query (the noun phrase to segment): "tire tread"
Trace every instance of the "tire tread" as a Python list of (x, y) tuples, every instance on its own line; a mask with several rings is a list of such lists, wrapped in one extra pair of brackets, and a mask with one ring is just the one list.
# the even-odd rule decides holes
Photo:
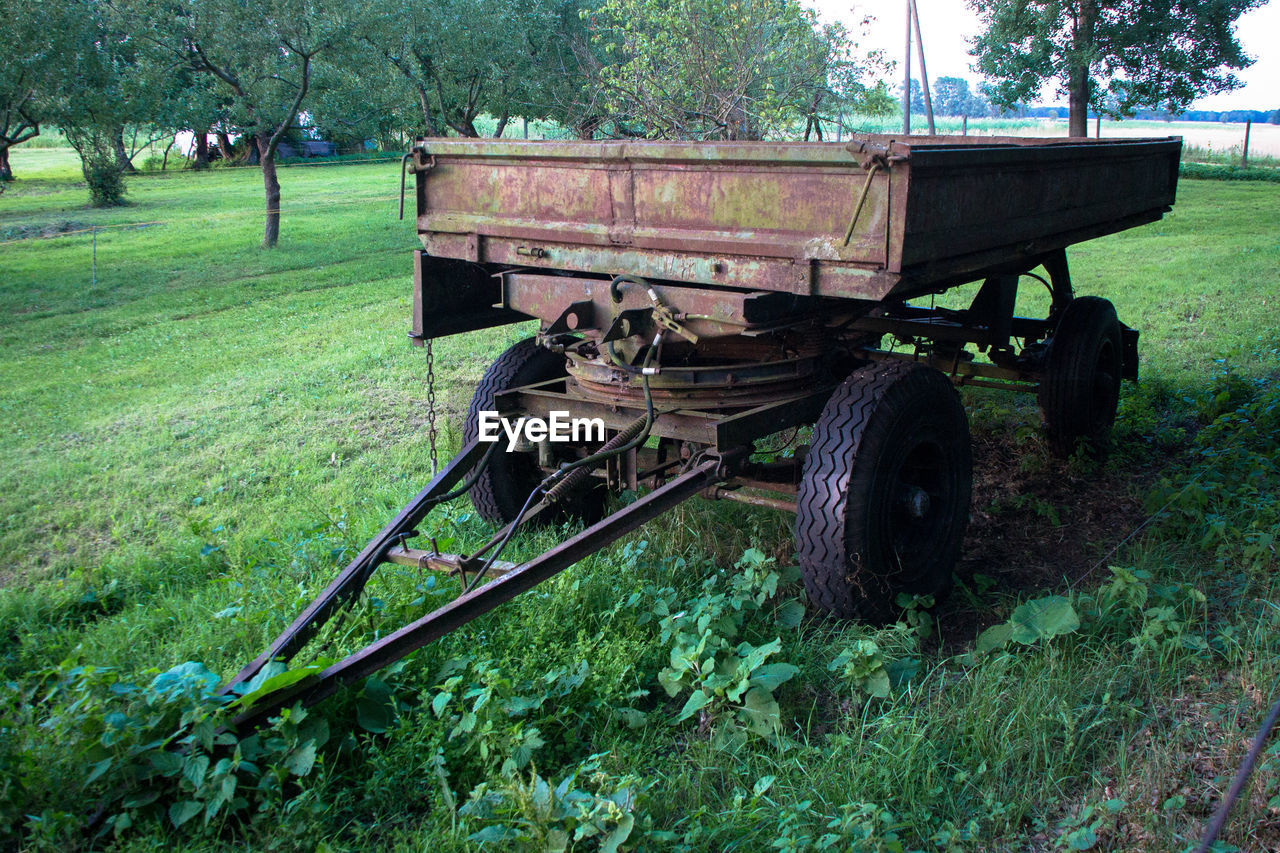
[[(820, 608), (845, 618), (883, 619), (892, 604), (892, 586), (888, 579), (869, 572), (860, 572), (846, 537), (851, 482), (858, 454), (890, 388), (903, 383), (922, 385), (945, 383), (948, 393), (956, 394), (949, 381), (934, 369), (906, 362), (881, 362), (855, 370), (833, 393), (815, 425), (798, 493), (795, 538), (806, 591), (811, 601)], [(966, 450), (968, 438), (966, 425), (964, 438)]]

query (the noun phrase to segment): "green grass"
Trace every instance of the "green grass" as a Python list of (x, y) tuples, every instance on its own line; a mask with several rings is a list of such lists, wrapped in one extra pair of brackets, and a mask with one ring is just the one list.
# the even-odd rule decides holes
[(1235, 181), (1257, 181), (1280, 182), (1280, 169), (1269, 166), (1256, 166), (1241, 167), (1237, 165), (1219, 165), (1191, 162), (1185, 162), (1180, 165), (1180, 178)]
[[(1210, 147), (1191, 144), (1185, 144), (1182, 157), (1184, 161), (1199, 163), (1233, 166), (1240, 167), (1241, 153), (1238, 147), (1223, 151), (1215, 151)], [(1280, 158), (1265, 154), (1259, 155), (1255, 153), (1250, 158), (1249, 168), (1260, 168), (1275, 169), (1280, 166)]]
[[(753, 546), (787, 564), (792, 552), (787, 520), (769, 511), (694, 502), (415, 656), (389, 678), (403, 704), (387, 735), (366, 734), (357, 723), (355, 693), (328, 701), (319, 712), (335, 734), (311, 772), (274, 795), (255, 795), (253, 826), (184, 824), (139, 809), (120, 846), (234, 846), (349, 849), (473, 849), (482, 818), (452, 813), (443, 785), (461, 802), (479, 783), (503, 793), (534, 830), (560, 825), (519, 793), (534, 772), (556, 780), (587, 763), (574, 788), (596, 794), (629, 786), (637, 825), (629, 844), (702, 850), (816, 848), (826, 832), (840, 849), (890, 849), (896, 835), (911, 849), (1050, 849), (1086, 806), (1124, 800), (1098, 827), (1102, 849), (1183, 850), (1196, 836), (1271, 694), (1278, 673), (1273, 555), (1262, 537), (1280, 482), (1266, 411), (1280, 366), (1275, 274), (1280, 265), (1280, 186), (1189, 181), (1164, 221), (1077, 247), (1071, 255), (1077, 292), (1112, 298), (1123, 320), (1142, 331), (1144, 384), (1122, 403), (1122, 449), (1101, 473), (1048, 461), (1032, 429), (1035, 401), (966, 393), (976, 435), (1068, 491), (1101, 476), (1166, 506), (1166, 517), (1112, 555), (1083, 585), (1087, 593), (1106, 581), (1106, 563), (1149, 571), (1152, 606), (1162, 601), (1189, 626), (1167, 639), (1131, 642), (1166, 617), (1137, 610), (1091, 616), (1089, 598), (1072, 598), (1085, 623), (1072, 635), (984, 658), (969, 655), (978, 628), (1006, 618), (1019, 600), (1066, 588), (1051, 576), (1030, 585), (970, 576), (940, 613), (942, 642), (901, 627), (881, 630), (808, 618), (798, 629), (774, 621), (768, 608), (745, 620), (742, 637), (755, 644), (781, 639), (779, 659), (800, 669), (779, 691), (784, 739), (754, 738), (736, 752), (716, 747), (719, 718), (669, 725), (685, 698), (668, 699), (656, 679), (671, 653), (653, 616), (664, 586), (678, 605), (698, 599), (703, 578), (733, 576), (735, 560)], [(423, 353), (407, 345), (413, 224), (397, 221), (398, 163), (284, 169), (281, 246), (261, 250), (261, 178), (251, 169), (132, 177), (126, 208), (90, 210), (70, 151), (20, 148), (12, 154), (18, 180), (0, 198), (0, 454), (0, 662), (8, 707), (0, 706), (0, 843), (37, 848), (87, 844), (85, 803), (110, 795), (120, 776), (84, 783), (106, 743), (102, 720), (126, 703), (109, 679), (147, 683), (156, 672), (195, 659), (225, 678), (262, 648), (428, 477)], [(588, 664), (587, 680), (522, 717), (486, 710), (487, 741), (458, 736), (430, 708), (447, 661), (472, 657), (468, 678), (508, 696), (549, 695), (543, 675)], [(438, 341), (436, 365), (450, 448), (475, 382), (496, 353), (531, 330), (516, 326)], [(418, 593), (418, 574), (388, 568), (363, 608), (331, 637), (330, 655), (354, 649), (441, 597), (448, 583)], [(827, 668), (836, 653), (863, 638), (919, 669), (884, 698), (866, 700)], [(1273, 843), (1276, 773), (1269, 769), (1235, 816), (1228, 839), (1247, 850)], [(464, 505), (430, 520), (423, 530), (471, 548), (489, 533)], [(534, 725), (545, 742), (514, 776), (500, 770), (513, 738)], [(537, 554), (564, 531), (541, 531), (513, 542), (512, 558)], [(67, 672), (84, 665), (112, 671), (75, 687)], [(1062, 530), (1032, 513), (1050, 552)], [(1201, 608), (1182, 582), (1209, 597)], [(1121, 544), (1117, 533), (1089, 554)]]

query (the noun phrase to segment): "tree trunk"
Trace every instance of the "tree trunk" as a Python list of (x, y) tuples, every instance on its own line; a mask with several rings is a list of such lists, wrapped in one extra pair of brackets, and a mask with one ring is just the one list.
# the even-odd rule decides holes
[(14, 180), (9, 157), (9, 146), (6, 142), (0, 149), (0, 182), (10, 182)]
[(493, 138), (501, 138), (509, 121), (510, 117), (506, 112), (499, 119), (497, 123)]
[(426, 136), (432, 137), (441, 135), (438, 130), (435, 122), (432, 117), (428, 94), (426, 88), (420, 85), (415, 84), (415, 87), (418, 91), (423, 118), (424, 125), (423, 129)]
[(1072, 51), (1068, 58), (1069, 137), (1088, 137), (1088, 109), (1091, 93), (1091, 85), (1089, 56), (1094, 46), (1094, 35), (1096, 12), (1094, 0), (1080, 0), (1074, 24)]
[(275, 164), (275, 151), (269, 148), (268, 139), (258, 135), (255, 139), (257, 147), (263, 176), (265, 196), (265, 219), (263, 248), (272, 248), (276, 246), (279, 237), (281, 192)]
[(123, 174), (136, 174), (137, 170), (134, 166), (124, 144), (123, 137), (124, 130), (122, 127), (113, 129), (111, 136), (112, 145), (114, 149), (114, 153), (120, 170)]
[(194, 154), (193, 169), (197, 170), (201, 170), (209, 168), (209, 158), (208, 137), (207, 130), (201, 130), (195, 133), (195, 149)]
[(1087, 67), (1070, 69), (1069, 98), (1069, 124), (1068, 137), (1088, 137), (1087, 123), (1090, 92), (1089, 71)]

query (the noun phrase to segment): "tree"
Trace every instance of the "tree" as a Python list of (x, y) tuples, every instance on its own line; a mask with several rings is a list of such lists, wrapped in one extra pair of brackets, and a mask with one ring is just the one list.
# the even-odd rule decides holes
[(65, 8), (60, 4), (42, 4), (26, 0), (0, 0), (0, 183), (14, 180), (9, 157), (9, 148), (38, 136), (45, 120), (42, 96), (56, 87), (54, 81), (62, 66), (60, 55), (66, 47)]
[(602, 72), (608, 61), (609, 45), (604, 39), (593, 37), (594, 21), (592, 0), (563, 0), (555, 10), (555, 26), (538, 58), (538, 73), (539, 81), (530, 110), (531, 117), (547, 118), (573, 130), (579, 138), (590, 139), (613, 118), (605, 98)]
[(245, 135), (258, 152), (263, 179), (265, 202), (264, 247), (274, 247), (279, 239), (281, 190), (276, 168), (276, 151), (281, 140), (294, 123), (311, 88), (317, 57), (345, 45), (350, 24), (332, 4), (320, 4), (307, 0), (261, 0), (252, 4), (233, 0), (123, 0), (118, 8), (129, 30), (166, 52), (178, 66), (216, 81), (227, 98), (227, 124)]
[(333, 142), (343, 151), (360, 149), (367, 140), (376, 140), (383, 150), (403, 149), (416, 134), (421, 132), (421, 117), (415, 95), (401, 75), (379, 56), (369, 56), (368, 63), (319, 64), (306, 111), (310, 128), (323, 139)]
[(117, 27), (105, 4), (86, 0), (66, 0), (61, 6), (67, 12), (58, 59), (62, 70), (38, 97), (47, 120), (58, 125), (80, 155), (82, 168), (94, 206), (118, 205), (123, 199), (123, 174), (137, 171), (131, 162), (141, 150), (172, 132), (172, 112), (186, 97), (169, 67), (130, 34)]
[(910, 96), (909, 98), (911, 113), (921, 115), (925, 114), (925, 109), (922, 86), (919, 80), (911, 77), (909, 89)]
[(462, 136), (478, 137), (476, 120), (483, 112), (498, 118), (495, 136), (500, 136), (513, 115), (528, 115), (535, 101), (539, 78), (537, 63), (555, 26), (555, 12), (550, 0), (436, 0), (427, 8), (412, 0), (379, 0), (375, 26), (363, 38), (365, 49), (388, 63), (410, 86), (421, 110), (422, 129), (429, 135), (442, 135), (447, 127)]
[(995, 82), (987, 90), (994, 104), (1006, 108), (1038, 97), (1046, 84), (1052, 82), (1069, 98), (1069, 135), (1086, 136), (1088, 108), (1098, 109), (1108, 91), (1116, 96), (1115, 117), (1129, 116), (1139, 106), (1162, 107), (1174, 112), (1184, 109), (1198, 96), (1236, 89), (1242, 83), (1230, 72), (1248, 67), (1252, 62), (1235, 39), (1234, 24), (1241, 14), (1267, 0), (968, 0), (982, 22), (983, 32), (972, 40), (971, 54), (977, 58), (976, 69)]
[(939, 115), (978, 117), (987, 115), (990, 107), (983, 98), (971, 91), (969, 82), (965, 78), (944, 76), (937, 79), (934, 84), (933, 102)]
[(665, 138), (760, 139), (768, 135), (787, 135), (800, 118), (810, 125), (827, 97), (855, 95), (867, 71), (884, 64), (877, 54), (857, 58), (847, 32), (837, 25), (820, 26), (814, 13), (795, 0), (605, 0), (592, 20), (593, 38), (615, 62), (600, 69), (607, 101), (617, 120), (636, 124), (646, 136)]

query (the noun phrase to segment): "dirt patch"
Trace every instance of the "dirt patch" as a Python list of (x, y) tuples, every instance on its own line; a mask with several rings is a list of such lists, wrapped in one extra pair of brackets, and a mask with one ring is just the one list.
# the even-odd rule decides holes
[(0, 230), (0, 241), (11, 241), (44, 238), (86, 230), (92, 227), (89, 223), (70, 220), (58, 220), (50, 222), (33, 223), (11, 226)]
[(1170, 464), (1169, 456), (1157, 454), (1138, 463), (1091, 466), (1064, 462), (1017, 445), (1012, 434), (1000, 431), (973, 436), (974, 481), (971, 519), (957, 572), (958, 579), (979, 597), (983, 606), (977, 607), (973, 597), (958, 590), (945, 605), (942, 621), (948, 641), (966, 644), (996, 616), (989, 606), (994, 595), (1034, 593), (1043, 590), (1063, 590), (1070, 584), (1095, 582), (1107, 576), (1105, 556), (1148, 518), (1142, 503), (1160, 472)]

